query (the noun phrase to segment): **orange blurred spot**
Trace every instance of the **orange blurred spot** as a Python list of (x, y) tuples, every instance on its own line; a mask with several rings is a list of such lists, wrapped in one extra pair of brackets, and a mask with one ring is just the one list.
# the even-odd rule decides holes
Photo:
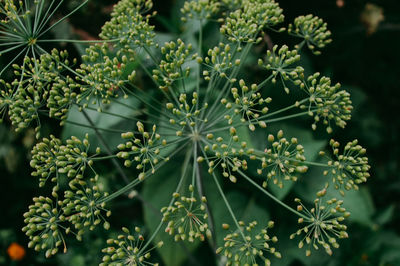
[(336, 3), (337, 7), (342, 8), (345, 4), (344, 0), (337, 0)]
[(9, 255), (12, 260), (14, 260), (18, 261), (23, 259), (26, 253), (24, 247), (23, 247), (17, 243), (13, 242), (15, 243), (10, 244), (10, 245), (7, 250), (7, 254)]

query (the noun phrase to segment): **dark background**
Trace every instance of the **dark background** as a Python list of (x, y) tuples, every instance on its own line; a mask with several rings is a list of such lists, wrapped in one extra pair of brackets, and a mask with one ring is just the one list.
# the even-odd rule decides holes
[[(400, 265), (400, 166), (400, 103), (400, 1), (322, 0), (285, 1), (281, 0), (280, 5), (284, 10), (286, 24), (298, 15), (312, 13), (324, 19), (332, 32), (333, 41), (319, 57), (308, 54), (309, 66), (314, 70), (330, 76), (335, 82), (340, 81), (345, 89), (351, 93), (355, 108), (352, 119), (345, 130), (337, 130), (334, 137), (344, 142), (357, 137), (367, 149), (371, 167), (371, 177), (367, 185), (374, 207), (374, 225), (368, 226), (355, 223), (350, 225), (351, 238), (342, 245), (341, 252), (331, 258), (328, 265)], [(37, 193), (37, 181), (30, 175), (29, 152), (34, 140), (31, 129), (19, 134), (13, 133), (8, 123), (0, 124), (0, 264), (37, 265), (41, 264), (80, 265), (96, 263), (101, 242), (91, 235), (91, 243), (72, 243), (71, 254), (45, 260), (33, 251), (29, 249), (25, 258), (18, 263), (10, 261), (5, 251), (13, 241), (25, 246), (28, 240), (21, 231), (23, 224), (22, 214), (30, 203), (32, 197)], [(70, 19), (74, 32), (84, 38), (97, 35), (101, 26), (108, 17), (110, 9), (110, 1), (92, 1), (89, 5)], [(166, 31), (165, 23), (176, 5), (175, 1), (155, 0), (155, 8), (164, 19), (155, 21), (157, 31)], [(273, 43), (282, 43), (293, 44), (293, 38), (271, 34), (270, 38)], [(383, 15), (383, 19), (377, 26), (374, 32), (370, 21)], [(50, 122), (44, 130), (59, 132), (57, 125)], [(367, 17), (367, 3), (376, 5)], [(293, 260), (291, 265), (303, 265), (299, 260)], [(75, 1), (65, 5), (67, 11)], [(319, 265), (310, 260), (309, 265)]]

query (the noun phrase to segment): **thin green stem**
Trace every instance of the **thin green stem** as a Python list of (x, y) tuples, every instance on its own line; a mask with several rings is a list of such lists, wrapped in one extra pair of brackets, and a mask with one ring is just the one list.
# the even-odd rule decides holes
[(81, 4), (68, 14), (62, 18), (45, 30), (38, 35), (38, 39), (47, 32), (51, 30), (51, 29), (55, 27), (60, 23), (69, 17), (73, 14), (83, 6), (87, 4), (86, 3), (90, 0), (86, 0)]
[(36, 43), (41, 43), (58, 42), (75, 43), (100, 43), (98, 44), (104, 43), (108, 43), (120, 41), (120, 39), (102, 40), (80, 40), (62, 39), (41, 39), (36, 41), (38, 42)]
[[(109, 156), (113, 155), (111, 150), (109, 146), (104, 138), (97, 128), (96, 128), (94, 123), (90, 117), (85, 110), (82, 110), (82, 113), (86, 119), (93, 128), (97, 137), (100, 142), (105, 148)], [(111, 158), (112, 163), (116, 168), (118, 172), (127, 184), (128, 182), (129, 184), (129, 180), (125, 173), (115, 158)]]
[[(266, 195), (274, 201), (293, 213), (303, 218), (308, 220), (309, 218), (301, 213), (295, 210), (277, 198), (266, 190), (261, 186), (254, 181), (244, 173), (240, 170), (237, 170), (237, 172), (249, 182)], [(230, 163), (229, 163), (232, 168), (234, 166)]]
[[(224, 193), (222, 189), (214, 172), (213, 171), (212, 176), (213, 178), (217, 188), (232, 218), (234, 222), (244, 241), (247, 242), (246, 238), (243, 232), (235, 215)], [(207, 163), (209, 163), (208, 158), (203, 148), (201, 148), (203, 154), (207, 161)]]
[[(187, 173), (188, 167), (192, 152), (192, 149), (188, 149), (188, 150), (185, 156), (184, 163), (182, 167), (181, 176), (177, 186), (175, 190), (175, 193), (178, 193), (181, 188), (184, 179)], [(145, 251), (148, 245), (150, 245), (150, 244), (158, 233), (161, 228), (161, 227), (164, 222), (164, 221), (161, 220), (161, 221), (152, 235), (141, 250)], [(169, 204), (169, 208), (174, 203), (175, 199), (173, 196)]]
[[(131, 182), (125, 186), (115, 192), (104, 198), (103, 198), (101, 202), (107, 202), (114, 199), (119, 196), (131, 190), (132, 188), (141, 183), (145, 180), (152, 175), (152, 173), (153, 169), (149, 169), (149, 170), (145, 172), (145, 176), (143, 179), (139, 180), (139, 178), (136, 179)], [(183, 149), (186, 145), (186, 143), (175, 150), (169, 157), (171, 158)], [(153, 170), (157, 170), (164, 165), (164, 164), (168, 162), (166, 161), (165, 160), (155, 166)]]
[[(45, 26), (53, 16), (54, 14), (58, 9), (64, 1), (65, 0), (60, 0), (57, 5), (53, 10), (54, 11), (50, 12), (53, 5), (56, 1), (52, 1), (52, 2), (47, 9), (45, 15), (42, 17), (44, 18), (38, 25), (37, 29), (34, 33), (35, 36), (38, 32), (39, 34)], [(41, 1), (44, 2), (44, 0)], [(40, 21), (40, 16), (39, 19)]]
[[(22, 53), (26, 51), (25, 56), (26, 57), (29, 51), (29, 48), (28, 50), (26, 46), (24, 49), (20, 51), (20, 53), (16, 56), (4, 67), (0, 73), (0, 77), (1, 77), (3, 73), (7, 70), (9, 66), (13, 64)], [(24, 60), (23, 60), (24, 62), (26, 61)]]

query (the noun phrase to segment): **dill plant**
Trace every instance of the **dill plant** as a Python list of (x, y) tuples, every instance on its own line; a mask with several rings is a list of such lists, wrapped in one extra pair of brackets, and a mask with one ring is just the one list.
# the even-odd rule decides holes
[[(335, 126), (343, 128), (351, 117), (352, 104), (349, 93), (320, 73), (306, 75), (300, 63), (300, 50), (308, 48), (316, 55), (331, 41), (326, 22), (313, 15), (297, 17), (285, 30), (283, 11), (274, 0), (208, 0), (186, 1), (181, 9), (183, 22), (198, 27), (197, 39), (185, 40), (185, 35), (161, 45), (156, 42), (156, 33), (149, 20), (158, 14), (151, 11), (153, 4), (151, 0), (122, 0), (115, 5), (110, 20), (104, 25), (97, 41), (87, 49), (79, 60), (69, 58), (67, 51), (45, 50), (41, 43), (86, 41), (45, 39), (47, 33), (89, 1), (84, 1), (68, 15), (49, 26), (49, 21), (64, 1), (21, 1), (1, 0), (0, 55), (16, 51), (16, 57), (3, 69), (2, 74), (9, 68), (13, 68), (14, 80), (1, 82), (0, 112), (3, 118), (6, 114), (16, 130), (35, 126), (39, 141), (32, 150), (32, 175), (38, 178), (39, 187), (51, 187), (50, 194), (36, 197), (24, 216), (26, 225), (23, 230), (30, 239), (29, 246), (49, 257), (67, 249), (70, 235), (82, 240), (86, 231), (102, 225), (107, 231), (111, 226), (107, 218), (112, 214), (108, 203), (151, 179), (167, 165), (176, 162), (183, 167), (174, 171), (176, 187), (156, 218), (160, 222), (154, 231), (122, 228), (123, 233), (115, 239), (108, 239), (101, 265), (148, 265), (153, 263), (150, 251), (163, 248), (163, 241), (154, 241), (160, 235), (192, 244), (206, 240), (223, 263), (230, 265), (269, 265), (272, 257), (281, 258), (286, 252), (276, 250), (278, 239), (273, 232), (280, 222), (253, 219), (249, 222), (241, 221), (226, 195), (225, 184), (241, 182), (240, 186), (252, 187), (293, 216), (300, 226), (290, 237), (299, 239), (298, 248), (305, 248), (307, 257), (315, 249), (323, 248), (330, 256), (341, 240), (348, 237), (345, 220), (350, 214), (343, 206), (347, 190), (357, 190), (359, 185), (367, 181), (369, 168), (366, 150), (355, 140), (349, 142), (341, 150), (338, 141), (330, 140), (331, 152), (320, 151), (321, 159), (312, 162), (305, 155), (305, 148), (297, 138), (288, 138), (282, 130), (270, 132), (270, 124), (309, 115), (313, 131), (321, 124), (330, 134)], [(287, 184), (306, 177), (310, 167), (321, 169), (321, 178), (326, 178), (326, 185), (316, 192), (314, 204), (309, 205), (296, 198), (294, 203), (285, 203), (270, 192), (271, 185), (281, 189)], [(40, 119), (43, 115), (59, 120), (61, 126), (71, 123), (84, 130), (93, 130), (104, 150), (93, 148), (88, 134), (81, 139), (71, 135), (65, 142), (53, 135), (40, 139)], [(254, 50), (268, 31), (287, 33), (300, 41), (293, 47), (275, 45), (260, 56)], [(126, 184), (116, 191), (104, 191), (98, 165), (110, 160)], [(226, 223), (215, 224), (205, 187), (212, 187), (229, 213)], [(88, 111), (124, 120), (127, 130), (98, 127), (89, 115)], [(258, 57), (258, 68), (264, 75), (261, 81), (249, 80), (243, 75), (245, 59), (252, 54)], [(209, 48), (204, 45), (204, 28), (209, 23), (220, 28), (220, 39)], [(277, 110), (271, 107), (270, 89), (281, 91), (288, 104)], [(69, 119), (70, 108), (77, 108), (87, 120), (87, 124)], [(133, 111), (128, 115), (109, 111), (109, 105), (121, 105)], [(264, 134), (264, 147), (260, 150), (252, 141), (257, 131)], [(120, 135), (120, 143), (115, 147), (110, 146), (104, 133)], [(328, 185), (339, 191), (342, 198), (327, 198)], [(133, 98), (140, 103), (134, 106), (126, 102), (126, 98)], [(297, 99), (290, 91), (295, 89), (302, 97)], [(227, 231), (224, 235), (216, 232), (218, 227)]]

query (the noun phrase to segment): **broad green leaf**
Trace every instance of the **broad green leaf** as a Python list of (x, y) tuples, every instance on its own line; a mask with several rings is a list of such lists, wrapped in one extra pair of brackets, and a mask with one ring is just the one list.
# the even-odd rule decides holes
[[(118, 101), (131, 107), (125, 106), (115, 102), (105, 106), (102, 113), (87, 109), (86, 112), (97, 128), (126, 131), (135, 130), (136, 124), (134, 120), (128, 120), (124, 118), (104, 113), (107, 112), (113, 114), (120, 115), (134, 119), (136, 111), (139, 107), (139, 100), (132, 97), (126, 99), (118, 98)], [(81, 126), (66, 122), (61, 135), (63, 140), (65, 140), (73, 136), (80, 138), (84, 138), (85, 134), (88, 133), (92, 151), (94, 151), (96, 147), (100, 147), (104, 153), (106, 150), (99, 140), (94, 130), (90, 128), (90, 124), (82, 112), (81, 113), (75, 105), (69, 112), (67, 121), (79, 123), (86, 126)], [(102, 130), (98, 130), (106, 141), (108, 145), (112, 150), (116, 150), (117, 145), (121, 143), (122, 141), (120, 132), (110, 132)]]

